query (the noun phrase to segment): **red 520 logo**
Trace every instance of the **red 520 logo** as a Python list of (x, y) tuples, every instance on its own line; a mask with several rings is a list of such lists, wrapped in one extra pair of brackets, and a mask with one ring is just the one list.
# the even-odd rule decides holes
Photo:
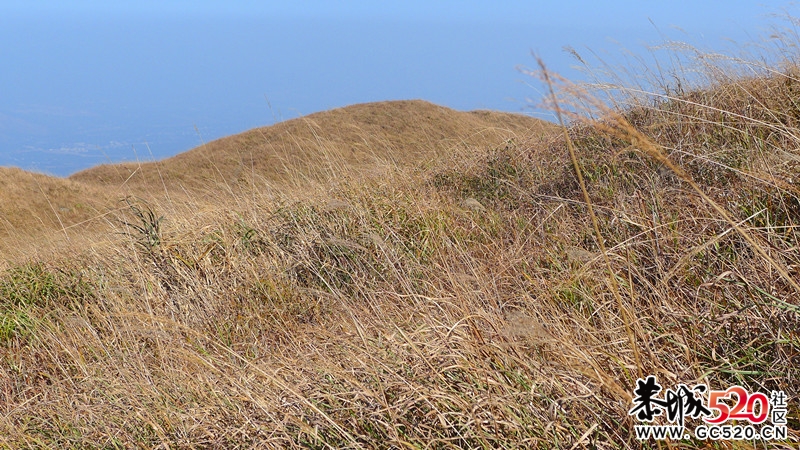
[[(754, 424), (758, 424), (762, 423), (767, 419), (769, 411), (769, 401), (766, 395), (758, 392), (750, 394), (741, 386), (733, 386), (724, 391), (709, 391), (709, 397), (708, 408), (712, 411), (718, 411), (719, 415), (715, 417), (704, 417), (703, 419), (706, 423), (713, 424), (718, 424), (723, 423), (729, 420), (740, 419), (746, 420)], [(722, 400), (733, 400), (732, 406)]]

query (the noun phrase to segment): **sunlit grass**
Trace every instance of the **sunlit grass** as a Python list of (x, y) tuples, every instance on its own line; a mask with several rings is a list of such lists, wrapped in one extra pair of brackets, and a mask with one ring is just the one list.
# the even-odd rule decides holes
[[(798, 396), (800, 275), (797, 125), (795, 115), (795, 67), (788, 65), (758, 76), (718, 79), (694, 90), (674, 92), (651, 103), (633, 95), (612, 110), (580, 86), (556, 82), (555, 98), (571, 118), (565, 130), (505, 135), (490, 144), (455, 145), (429, 152), (427, 162), (415, 165), (384, 158), (370, 170), (352, 170), (338, 148), (328, 143), (318, 151), (323, 175), (286, 163), (289, 189), (278, 189), (259, 171), (218, 166), (222, 178), (193, 195), (194, 180), (168, 178), (173, 168), (148, 174), (158, 183), (136, 192), (149, 198), (109, 205), (102, 232), (72, 237), (65, 247), (14, 260), (0, 280), (0, 444), (10, 447), (524, 448), (658, 448), (635, 440), (629, 409), (636, 378), (652, 373), (666, 385), (705, 383), (720, 389), (737, 383), (752, 391), (784, 390), (793, 400)], [(789, 441), (768, 444), (790, 448), (798, 444), (796, 403), (790, 402)], [(684, 441), (671, 447), (705, 447), (702, 441)], [(212, 158), (197, 163), (203, 169), (217, 164)]]

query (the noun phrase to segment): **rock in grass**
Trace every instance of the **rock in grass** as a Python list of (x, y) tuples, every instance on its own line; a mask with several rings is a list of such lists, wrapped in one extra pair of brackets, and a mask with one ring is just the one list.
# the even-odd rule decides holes
[(474, 212), (485, 212), (486, 208), (476, 199), (470, 197), (466, 199), (461, 202), (460, 206), (466, 209), (468, 209)]

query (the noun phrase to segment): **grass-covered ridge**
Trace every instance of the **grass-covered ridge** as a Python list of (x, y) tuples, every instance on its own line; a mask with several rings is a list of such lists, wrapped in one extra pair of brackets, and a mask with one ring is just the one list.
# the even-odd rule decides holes
[[(769, 446), (797, 446), (800, 351), (800, 294), (794, 285), (800, 279), (798, 161), (794, 71), (789, 69), (756, 78), (739, 78), (610, 113), (597, 121), (575, 121), (567, 131), (598, 223), (595, 231), (564, 137), (552, 132), (511, 135), (492, 145), (452, 145), (449, 153), (420, 165), (383, 164), (370, 171), (348, 171), (344, 163), (332, 178), (298, 177), (285, 192), (252, 178), (237, 190), (180, 198), (166, 186), (155, 186), (169, 195), (119, 198), (105, 232), (31, 261), (13, 261), (0, 280), (0, 443), (9, 447), (99, 447), (522, 448), (639, 447), (628, 412), (637, 377), (653, 373), (665, 385), (705, 383), (719, 389), (738, 383), (751, 391), (784, 390), (790, 396), (789, 439)], [(701, 441), (671, 442), (672, 447), (704, 447)]]

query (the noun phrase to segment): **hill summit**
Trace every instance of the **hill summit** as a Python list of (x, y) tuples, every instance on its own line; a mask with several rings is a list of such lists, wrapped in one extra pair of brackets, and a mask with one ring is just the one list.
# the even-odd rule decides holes
[(310, 181), (325, 182), (346, 173), (371, 172), (385, 165), (403, 165), (424, 163), (457, 148), (497, 146), (508, 140), (544, 132), (553, 127), (549, 123), (523, 115), (488, 111), (462, 112), (419, 100), (358, 104), (313, 114), (219, 139), (164, 160), (136, 163), (105, 164), (79, 172), (65, 179), (9, 168), (0, 168), (0, 250), (8, 254), (30, 247), (31, 242), (38, 243), (32, 251), (37, 251), (43, 235), (53, 240), (90, 230), (107, 230), (108, 213), (120, 207), (120, 200), (128, 196), (151, 200), (167, 197), (195, 202), (218, 197), (220, 190), (232, 194), (256, 186), (282, 192), (291, 188), (305, 189)]
[(369, 170), (375, 163), (405, 164), (419, 162), (458, 146), (493, 146), (512, 138), (541, 132), (553, 125), (541, 120), (522, 115), (489, 111), (462, 112), (420, 100), (410, 100), (358, 104), (317, 113), (219, 139), (162, 161), (143, 163), (128, 163), (98, 166), (72, 175), (69, 179), (86, 183), (117, 186), (125, 184), (139, 190), (154, 186), (159, 190), (164, 185), (193, 189), (203, 189), (221, 184), (231, 187), (254, 181), (252, 177), (270, 182), (285, 182), (298, 176), (324, 179), (332, 173), (345, 169)]

